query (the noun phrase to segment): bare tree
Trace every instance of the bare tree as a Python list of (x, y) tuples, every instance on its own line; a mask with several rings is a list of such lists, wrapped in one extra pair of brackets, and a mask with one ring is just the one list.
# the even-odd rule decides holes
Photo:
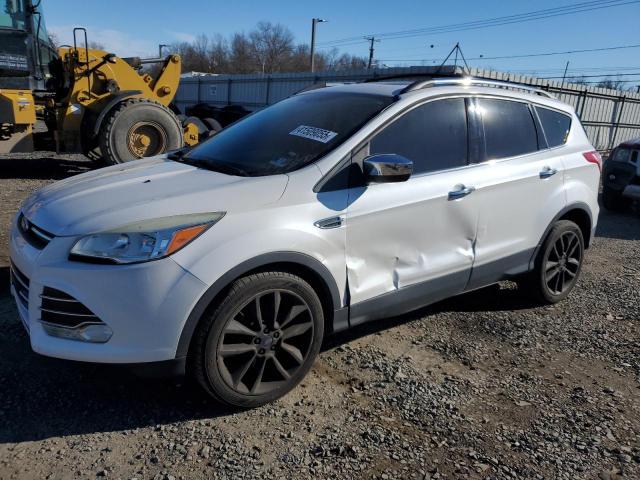
[(625, 82), (618, 77), (617, 79), (610, 78), (606, 78), (596, 84), (597, 87), (611, 89), (619, 90), (623, 90)]
[[(201, 34), (192, 42), (183, 42), (172, 45), (171, 50), (182, 57), (183, 71), (194, 71), (210, 73), (229, 73), (234, 74), (308, 71), (310, 50), (308, 44), (296, 44), (290, 30), (281, 24), (266, 22), (259, 22), (255, 29), (246, 34), (242, 32), (234, 33), (228, 41), (219, 35), (208, 37)], [(318, 70), (338, 70), (362, 68), (366, 67), (366, 59), (346, 54), (340, 55), (337, 49), (332, 49), (328, 53), (316, 53), (316, 66)]]
[(253, 73), (255, 70), (255, 58), (252, 52), (252, 48), (251, 43), (244, 33), (235, 33), (232, 38), (230, 43), (229, 64), (228, 73)]
[(249, 35), (252, 50), (263, 73), (270, 73), (279, 71), (283, 71), (283, 67), (287, 64), (291, 57), (294, 49), (293, 35), (287, 28), (280, 24), (273, 24), (269, 22), (259, 22), (256, 28)]

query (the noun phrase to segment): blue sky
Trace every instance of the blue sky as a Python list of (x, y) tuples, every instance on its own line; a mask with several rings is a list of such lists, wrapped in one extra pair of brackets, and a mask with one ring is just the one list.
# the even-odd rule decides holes
[[(329, 21), (318, 26), (317, 43), (369, 34), (452, 24), (575, 4), (578, 0), (523, 2), (506, 2), (497, 0), (436, 2), (395, 0), (382, 2), (354, 0), (325, 0), (321, 2), (285, 1), (234, 1), (116, 0), (43, 0), (48, 29), (56, 33), (61, 41), (68, 42), (73, 26), (86, 26), (89, 31), (89, 39), (101, 43), (119, 55), (154, 55), (158, 44), (191, 39), (199, 33), (228, 35), (237, 31), (249, 31), (260, 20), (279, 22), (289, 27), (299, 42), (309, 42), (311, 17), (325, 18)], [(466, 57), (513, 55), (640, 44), (640, 2), (611, 8), (484, 29), (383, 41), (376, 44), (376, 57), (390, 66), (422, 63), (417, 61), (399, 62), (405, 59), (443, 59), (455, 43), (459, 41)], [(614, 72), (640, 73), (640, 48), (523, 59), (473, 61), (472, 65), (512, 71), (534, 71), (540, 76), (562, 75), (566, 60), (570, 61), (570, 73), (596, 74), (608, 66)], [(341, 51), (367, 56), (369, 45), (363, 40), (359, 43), (342, 47)], [(640, 81), (640, 76), (626, 78)]]

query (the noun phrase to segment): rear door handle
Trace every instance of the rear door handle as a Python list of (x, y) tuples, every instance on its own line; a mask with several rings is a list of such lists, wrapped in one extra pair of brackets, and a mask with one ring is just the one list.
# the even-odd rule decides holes
[(538, 172), (541, 179), (549, 178), (557, 173), (557, 170), (549, 167), (545, 166), (542, 171)]
[(448, 193), (448, 200), (454, 200), (462, 198), (466, 196), (475, 191), (475, 187), (471, 186), (468, 187), (462, 184), (454, 186), (454, 190)]

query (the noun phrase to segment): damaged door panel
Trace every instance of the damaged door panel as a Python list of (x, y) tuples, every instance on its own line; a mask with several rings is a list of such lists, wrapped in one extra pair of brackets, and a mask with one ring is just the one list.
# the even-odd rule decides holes
[(389, 304), (401, 304), (400, 308), (407, 311), (463, 291), (468, 281), (473, 263), (478, 217), (478, 210), (474, 200), (475, 167), (467, 167), (467, 128), (464, 98), (450, 98), (426, 103), (411, 110), (375, 135), (368, 144), (354, 155), (353, 162), (358, 165), (369, 154), (396, 154), (413, 161), (413, 174), (406, 182), (373, 184), (366, 186), (354, 185), (347, 211), (347, 275), (351, 305), (351, 323), (356, 324), (372, 318), (400, 312)]
[[(473, 262), (478, 211), (471, 195), (458, 200), (449, 200), (448, 194), (460, 180), (461, 171), (428, 175), (411, 179), (407, 183), (370, 185), (355, 202), (350, 205), (347, 217), (347, 272), (351, 305), (422, 283), (438, 299), (461, 292), (466, 286)], [(468, 170), (461, 175), (471, 180), (472, 174)], [(439, 287), (437, 280), (446, 277)]]

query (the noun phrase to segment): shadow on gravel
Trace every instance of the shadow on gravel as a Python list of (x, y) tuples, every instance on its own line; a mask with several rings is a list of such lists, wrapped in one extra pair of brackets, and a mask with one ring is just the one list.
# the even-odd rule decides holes
[[(0, 443), (13, 443), (80, 434), (128, 430), (183, 421), (213, 418), (232, 414), (237, 411), (226, 408), (209, 399), (197, 386), (184, 379), (169, 379), (157, 380), (141, 378), (122, 367), (91, 364), (54, 359), (38, 355), (31, 350), (28, 338), (22, 327), (7, 289), (0, 289), (0, 350), (2, 357), (0, 370)], [(323, 351), (365, 336), (442, 311), (507, 310), (530, 307), (517, 298), (517, 290), (506, 290), (495, 287), (489, 287), (398, 317), (372, 322), (326, 339)]]
[(9, 290), (9, 267), (5, 266), (0, 266), (0, 295), (4, 294), (8, 294)]
[(396, 317), (374, 321), (353, 328), (347, 331), (339, 333), (328, 338), (323, 345), (323, 352), (359, 338), (386, 330), (428, 316), (443, 312), (513, 311), (540, 307), (538, 304), (529, 299), (515, 288), (508, 289), (502, 288), (498, 285), (493, 285), (453, 297), (430, 306)]
[(209, 399), (198, 387), (183, 379), (143, 379), (121, 367), (90, 364), (55, 359), (38, 355), (32, 351), (10, 295), (3, 289), (0, 294), (0, 350), (2, 357), (0, 364), (0, 443), (13, 443), (80, 434), (127, 430), (184, 421), (213, 418), (234, 413), (231, 409), (226, 408)]
[(48, 155), (34, 154), (13, 154), (9, 157), (0, 156), (0, 178), (11, 179), (29, 179), (58, 180), (82, 173), (96, 167), (96, 164), (85, 158), (78, 155), (70, 155), (63, 159), (52, 152)]
[(636, 209), (630, 209), (624, 212), (618, 213), (611, 212), (606, 210), (601, 207), (596, 233), (596, 237), (600, 237), (607, 238), (625, 240), (640, 240), (640, 210)]

